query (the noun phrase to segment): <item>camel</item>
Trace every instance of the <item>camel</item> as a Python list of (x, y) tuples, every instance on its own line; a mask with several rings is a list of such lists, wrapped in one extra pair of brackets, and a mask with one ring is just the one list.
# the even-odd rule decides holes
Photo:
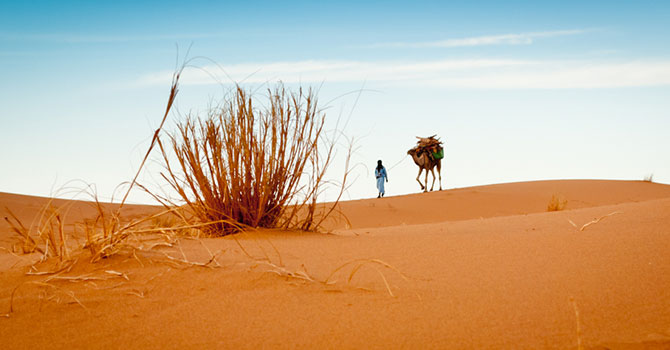
[[(418, 149), (416, 147), (408, 150), (407, 154), (411, 155), (414, 161), (419, 168), (419, 172), (416, 179), (419, 184), (424, 192), (427, 192), (427, 185), (428, 171), (430, 171), (433, 177), (432, 185), (430, 191), (433, 191), (435, 179), (433, 168), (437, 167), (438, 174), (439, 178), (439, 190), (442, 191), (441, 182), (441, 159), (436, 160), (429, 156), (427, 151), (422, 152), (418, 152)], [(426, 173), (425, 176), (425, 186), (421, 183), (420, 178), (421, 174), (424, 169)]]

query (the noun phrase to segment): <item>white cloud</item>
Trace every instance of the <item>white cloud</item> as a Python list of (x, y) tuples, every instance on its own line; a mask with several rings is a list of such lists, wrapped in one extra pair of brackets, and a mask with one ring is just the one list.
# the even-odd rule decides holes
[(449, 39), (439, 41), (419, 42), (406, 42), (380, 43), (369, 46), (371, 48), (382, 48), (386, 47), (393, 48), (440, 48), (467, 47), (489, 45), (525, 45), (532, 44), (536, 38), (542, 38), (562, 36), (573, 35), (584, 33), (586, 30), (561, 30), (559, 31), (531, 32), (527, 33), (509, 34)]
[[(457, 74), (473, 70), (482, 70), (514, 66), (533, 65), (531, 61), (511, 60), (494, 60), (476, 59), (474, 60), (451, 60), (416, 62), (393, 62), (327, 61), (305, 61), (225, 65), (221, 67), (212, 65), (203, 67), (199, 69), (191, 69), (183, 75), (183, 84), (207, 84), (239, 82), (250, 83), (261, 83), (280, 80), (287, 83), (312, 82), (344, 82), (383, 81), (389, 82), (398, 81), (423, 81), (437, 74), (446, 75), (450, 73)], [(140, 78), (139, 84), (165, 84), (171, 82), (172, 72), (165, 72), (146, 75)]]
[(464, 77), (453, 77), (443, 76), (426, 82), (431, 85), (458, 88), (509, 89), (579, 89), (612, 88), (653, 86), (665, 86), (670, 85), (670, 61), (632, 61), (621, 63), (604, 63), (582, 62), (556, 63), (538, 64), (534, 67), (525, 69), (506, 72), (496, 72), (488, 74), (480, 74)]
[[(670, 60), (641, 60), (621, 62), (571, 61), (544, 61), (481, 59), (471, 60), (450, 60), (406, 62), (392, 61), (361, 62), (357, 61), (306, 61), (224, 65), (225, 74), (218, 66), (206, 66), (201, 69), (190, 69), (183, 74), (182, 83), (203, 85), (234, 82), (249, 83), (259, 83), (281, 81), (288, 83), (350, 82), (355, 83), (370, 82), (387, 85), (438, 86), (458, 88), (505, 89), (550, 89), (583, 88), (608, 88), (670, 85)], [(173, 72), (167, 71), (145, 75), (138, 80), (139, 85), (169, 85)]]

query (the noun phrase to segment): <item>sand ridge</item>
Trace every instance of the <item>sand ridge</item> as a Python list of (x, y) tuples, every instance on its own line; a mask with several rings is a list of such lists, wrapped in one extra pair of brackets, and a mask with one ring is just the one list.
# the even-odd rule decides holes
[[(571, 180), (505, 184), (340, 203), (350, 222), (331, 222), (332, 234), (324, 234), (263, 230), (217, 239), (181, 239), (172, 246), (158, 247), (138, 256), (116, 256), (91, 265), (84, 254), (64, 277), (90, 276), (90, 280), (51, 279), (48, 288), (26, 282), (42, 282), (49, 276), (26, 276), (27, 263), (3, 250), (0, 256), (0, 314), (5, 314), (14, 291), (13, 314), (0, 318), (0, 338), (10, 349), (30, 347), (83, 348), (429, 348), (441, 349), (490, 348), (538, 349), (561, 348), (664, 349), (670, 348), (670, 186), (636, 181)], [(40, 199), (0, 195), (4, 205), (28, 215)], [(568, 202), (566, 210), (546, 213), (546, 206), (552, 194), (561, 194)], [(206, 262), (216, 253), (218, 268), (192, 266), (166, 259), (163, 254), (194, 262)], [(12, 238), (5, 226), (0, 226), (0, 238), (8, 242)]]

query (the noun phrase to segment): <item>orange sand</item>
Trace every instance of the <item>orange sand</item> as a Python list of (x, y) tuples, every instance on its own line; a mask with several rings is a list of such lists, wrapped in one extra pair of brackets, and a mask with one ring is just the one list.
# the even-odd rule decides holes
[[(139, 349), (228, 348), (359, 348), (363, 349), (414, 348), (458, 349), (475, 348), (541, 349), (545, 348), (628, 349), (670, 349), (670, 186), (645, 182), (575, 180), (502, 184), (404, 196), (344, 202), (339, 206), (349, 221), (331, 222), (332, 235), (264, 230), (217, 239), (182, 239), (172, 247), (161, 246), (133, 256), (124, 254), (90, 265), (83, 250), (71, 271), (58, 275), (26, 276), (32, 257), (10, 254), (13, 237), (5, 222), (0, 223), (0, 335), (3, 349), (36, 348), (135, 348)], [(0, 193), (0, 210), (7, 206), (28, 223), (46, 200), (40, 198)], [(207, 262), (211, 257), (207, 249), (216, 254), (220, 268), (189, 266), (167, 259), (163, 254), (193, 262)], [(552, 195), (560, 195), (568, 201), (565, 211), (545, 212)], [(69, 217), (79, 219), (91, 214), (82, 203), (74, 205)], [(131, 215), (141, 215), (157, 208), (136, 206), (128, 209)], [(582, 226), (598, 218), (603, 218), (581, 230)], [(13, 291), (13, 313), (8, 314)]]

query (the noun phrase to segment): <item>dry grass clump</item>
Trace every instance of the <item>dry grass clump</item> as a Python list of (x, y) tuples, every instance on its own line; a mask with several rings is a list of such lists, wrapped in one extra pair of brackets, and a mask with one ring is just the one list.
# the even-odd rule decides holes
[(548, 204), (547, 207), (547, 211), (551, 212), (552, 211), (559, 211), (564, 210), (567, 204), (567, 200), (562, 197), (563, 196), (552, 195), (551, 199)]
[(9, 217), (4, 217), (5, 221), (9, 224), (10, 228), (21, 238), (21, 252), (24, 254), (30, 254), (36, 252), (43, 254), (43, 259), (50, 257), (58, 257), (61, 261), (68, 259), (69, 251), (66, 240), (65, 227), (65, 223), (63, 217), (59, 208), (54, 207), (50, 201), (42, 210), (39, 215), (37, 225), (27, 228), (8, 207), (5, 209)]
[(250, 94), (239, 86), (221, 108), (212, 111), (204, 118), (190, 117), (178, 124), (177, 131), (169, 134), (169, 144), (158, 142), (166, 170), (162, 175), (186, 206), (191, 223), (203, 225), (203, 231), (214, 236), (221, 236), (237, 232), (247, 227), (258, 227), (309, 230), (315, 230), (332, 211), (336, 204), (320, 213), (316, 213), (316, 200), (326, 182), (325, 173), (334, 156), (334, 140), (328, 139), (324, 130), (325, 117), (317, 108), (317, 100), (313, 91), (287, 92), (282, 84), (273, 90), (269, 88), (267, 104), (259, 108), (254, 105)]
[(91, 262), (94, 262), (100, 259), (109, 257), (128, 247), (133, 248), (126, 244), (126, 240), (131, 236), (138, 236), (169, 231), (182, 229), (182, 227), (173, 225), (169, 227), (156, 226), (156, 218), (163, 216), (172, 211), (170, 210), (164, 211), (138, 219), (132, 220), (128, 220), (123, 217), (120, 210), (106, 212), (101, 204), (96, 200), (94, 204), (97, 210), (97, 216), (92, 220), (87, 220), (80, 224), (84, 229), (86, 239), (83, 248), (88, 249), (92, 256)]
[[(111, 256), (123, 248), (123, 243), (129, 236), (182, 229), (174, 223), (169, 227), (158, 226), (156, 221), (157, 217), (165, 217), (171, 211), (165, 211), (139, 219), (131, 220), (124, 218), (121, 210), (113, 210), (100, 202), (96, 196), (92, 194), (94, 200), (89, 203), (96, 211), (95, 217), (79, 222), (67, 221), (67, 214), (73, 202), (59, 207), (55, 206), (52, 199), (42, 208), (33, 223), (26, 225), (8, 208), (4, 208), (8, 216), (4, 218), (20, 240), (20, 244), (14, 246), (14, 250), (25, 254), (38, 253), (42, 254), (40, 261), (55, 257), (62, 264), (72, 260), (71, 254), (75, 249), (82, 248), (89, 250), (94, 261)], [(80, 244), (78, 234), (84, 233), (84, 244)]]

